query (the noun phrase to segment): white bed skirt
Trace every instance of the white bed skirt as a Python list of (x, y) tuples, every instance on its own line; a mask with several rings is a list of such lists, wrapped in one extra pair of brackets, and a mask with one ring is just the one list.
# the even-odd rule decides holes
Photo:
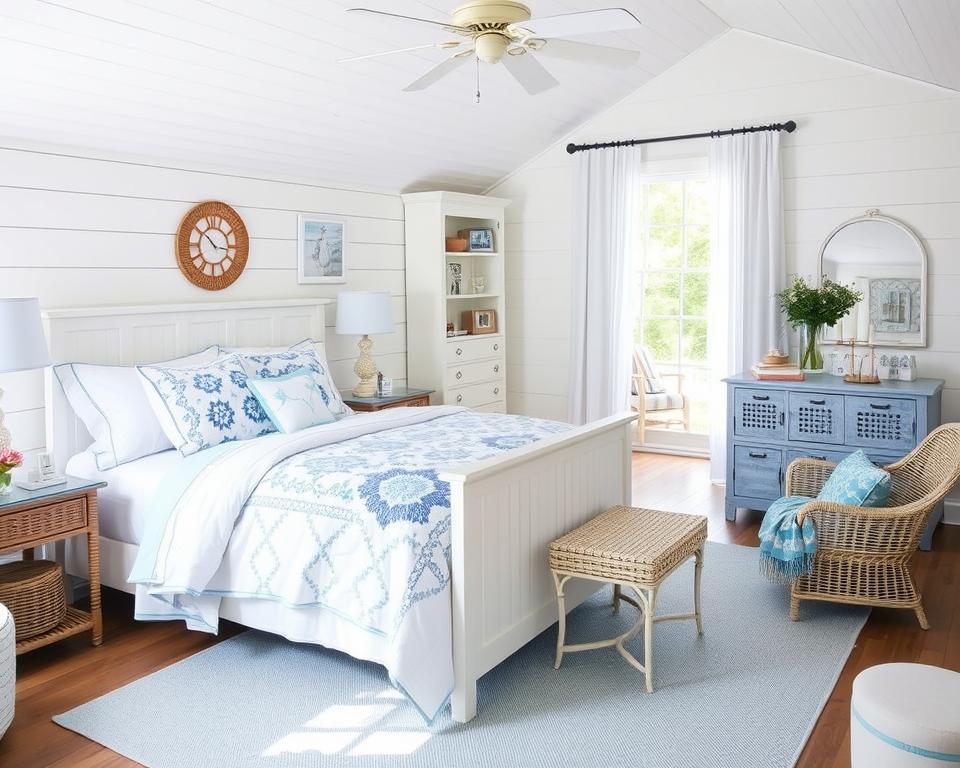
[[(252, 628), (276, 634), (295, 642), (311, 643), (344, 652), (356, 658), (383, 664), (386, 657), (386, 639), (360, 629), (331, 611), (309, 607), (292, 608), (277, 602), (256, 598), (222, 598), (219, 613), (221, 618)], [(136, 545), (100, 536), (101, 584), (131, 594), (135, 594), (135, 586), (126, 581), (133, 566), (138, 550)], [(85, 541), (71, 540), (66, 549), (66, 572), (85, 578), (88, 573)]]

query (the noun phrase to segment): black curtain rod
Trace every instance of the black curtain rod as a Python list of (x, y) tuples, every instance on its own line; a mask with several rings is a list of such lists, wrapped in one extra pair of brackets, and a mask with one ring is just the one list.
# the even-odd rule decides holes
[(566, 151), (570, 154), (582, 151), (627, 146), (701, 138), (714, 138), (727, 135), (742, 134), (766, 131), (784, 131), (791, 133), (797, 128), (796, 121), (790, 120), (784, 123), (777, 123), (761, 126), (745, 127), (682, 135), (642, 139), (616, 141), (588, 144), (567, 144)]

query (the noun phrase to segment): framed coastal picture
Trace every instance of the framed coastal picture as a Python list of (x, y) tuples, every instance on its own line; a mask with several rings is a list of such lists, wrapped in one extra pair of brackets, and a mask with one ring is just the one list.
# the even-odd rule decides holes
[(869, 304), (870, 320), (875, 326), (878, 332), (901, 334), (918, 333), (920, 329), (921, 313), (920, 291), (921, 281), (916, 278), (881, 278), (869, 280)]
[(305, 284), (346, 283), (346, 221), (324, 217), (317, 217), (301, 214), (298, 219), (298, 283)]

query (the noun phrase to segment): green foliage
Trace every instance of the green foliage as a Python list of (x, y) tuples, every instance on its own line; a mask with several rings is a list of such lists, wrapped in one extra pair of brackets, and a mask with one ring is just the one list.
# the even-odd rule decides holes
[(644, 284), (643, 311), (646, 316), (678, 315), (680, 311), (680, 272), (647, 272)]
[(707, 363), (707, 322), (703, 320), (683, 320), (683, 333), (682, 356), (684, 361), (695, 363)]
[(707, 268), (710, 264), (710, 231), (709, 226), (687, 226), (687, 268), (698, 269)]
[(820, 288), (808, 286), (802, 276), (794, 275), (792, 285), (776, 294), (777, 301), (794, 329), (806, 324), (817, 330), (824, 326), (833, 326), (863, 299), (863, 294), (852, 287), (832, 281), (824, 274)]
[(709, 293), (709, 275), (705, 273), (688, 272), (684, 279), (683, 314), (687, 317), (703, 317), (707, 316)]

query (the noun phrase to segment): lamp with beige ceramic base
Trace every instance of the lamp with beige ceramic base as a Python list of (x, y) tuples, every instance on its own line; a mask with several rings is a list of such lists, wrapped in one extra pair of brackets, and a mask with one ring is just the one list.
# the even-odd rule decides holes
[[(0, 328), (10, 329), (0, 346), (0, 373), (12, 373), (42, 368), (51, 364), (41, 318), (38, 299), (34, 298), (0, 298)], [(12, 437), (4, 422), (4, 412), (0, 407), (0, 453), (10, 449), (12, 444)], [(10, 489), (10, 475), (6, 471), (0, 480), (0, 494), (8, 493)], [(0, 402), (4, 391), (0, 386)]]
[(343, 335), (362, 335), (358, 345), (360, 354), (354, 366), (354, 371), (360, 380), (351, 393), (356, 397), (373, 397), (377, 394), (376, 389), (377, 367), (370, 353), (373, 345), (370, 335), (392, 333), (394, 330), (391, 297), (388, 291), (346, 291), (338, 294), (337, 301), (336, 333)]

